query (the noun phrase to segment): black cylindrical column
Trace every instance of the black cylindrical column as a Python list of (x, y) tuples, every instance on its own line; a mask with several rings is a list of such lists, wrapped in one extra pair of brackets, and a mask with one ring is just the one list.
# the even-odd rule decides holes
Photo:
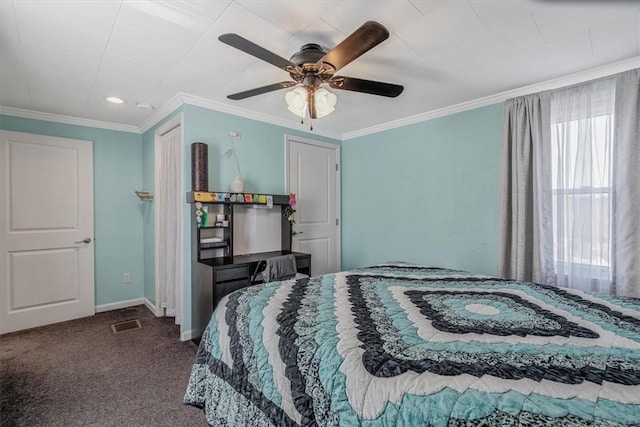
[(208, 144), (200, 142), (191, 143), (191, 167), (192, 187), (192, 191), (201, 191), (205, 192), (208, 191)]

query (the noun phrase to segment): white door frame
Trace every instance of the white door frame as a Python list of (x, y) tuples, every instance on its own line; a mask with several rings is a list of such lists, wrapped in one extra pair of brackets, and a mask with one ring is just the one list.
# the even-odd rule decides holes
[(289, 175), (290, 171), (289, 165), (290, 153), (290, 145), (292, 141), (334, 150), (336, 154), (337, 173), (336, 174), (336, 198), (335, 202), (336, 210), (336, 217), (338, 221), (337, 233), (336, 236), (337, 246), (336, 250), (338, 271), (341, 271), (341, 229), (342, 225), (341, 214), (341, 179), (341, 154), (339, 145), (324, 142), (310, 139), (289, 134), (285, 134), (285, 190), (288, 195), (290, 191)]
[[(154, 134), (154, 193), (156, 193), (160, 176), (160, 172), (158, 165), (160, 162), (157, 147), (159, 143), (159, 138), (170, 131), (179, 126), (181, 127), (181, 134), (182, 148), (180, 151), (180, 157), (178, 160), (181, 167), (182, 177), (182, 193), (185, 194), (184, 187), (184, 136), (183, 113), (179, 113), (158, 128)], [(164, 316), (166, 310), (159, 301), (160, 290), (159, 273), (159, 247), (157, 239), (159, 227), (158, 212), (154, 205), (154, 260), (155, 282), (155, 309), (154, 314), (158, 317)], [(179, 227), (180, 233), (180, 241), (184, 243), (184, 227), (182, 221)], [(184, 297), (184, 276), (183, 282), (179, 284), (180, 292)], [(183, 311), (183, 317), (190, 314)]]

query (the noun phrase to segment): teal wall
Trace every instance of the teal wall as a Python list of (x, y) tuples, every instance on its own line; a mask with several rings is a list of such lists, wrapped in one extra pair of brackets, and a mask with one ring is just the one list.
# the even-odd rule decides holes
[(230, 191), (230, 185), (237, 174), (234, 160), (230, 158), (221, 158), (225, 151), (233, 146), (229, 137), (229, 131), (241, 132), (241, 139), (235, 141), (235, 148), (244, 180), (245, 187), (248, 191), (278, 194), (284, 193), (285, 167), (284, 158), (285, 136), (287, 134), (340, 145), (340, 141), (308, 133), (190, 105), (185, 105), (183, 109), (185, 120), (185, 177), (187, 188), (191, 188), (190, 144), (194, 142), (204, 142), (208, 144), (209, 162), (209, 189)]
[[(143, 259), (143, 235), (142, 222), (144, 206), (133, 192), (142, 188), (142, 150), (141, 135), (133, 133), (124, 132), (7, 116), (0, 116), (0, 128), (6, 130), (93, 141), (94, 173), (95, 305), (101, 305), (143, 297), (144, 272)], [(124, 272), (131, 273), (131, 284), (122, 284), (122, 278)]]
[(499, 207), (499, 150), (503, 104), (497, 104), (345, 141), (342, 146), (342, 270), (386, 261), (404, 261), (466, 270), (478, 273), (496, 274)]
[[(245, 188), (261, 193), (284, 193), (284, 159), (285, 135), (289, 134), (327, 142), (339, 144), (337, 140), (197, 107), (186, 105), (176, 110), (142, 135), (59, 123), (6, 116), (0, 116), (0, 128), (9, 130), (93, 141), (94, 161), (94, 188), (95, 266), (96, 305), (125, 301), (144, 297), (155, 305), (155, 221), (154, 203), (142, 202), (133, 194), (135, 190), (155, 191), (155, 131), (178, 113), (183, 113), (184, 137), (184, 188), (189, 189), (191, 184), (190, 146), (191, 142), (206, 142), (209, 146), (209, 188), (227, 190), (237, 174), (234, 160), (220, 157), (231, 145), (229, 131), (238, 131), (243, 136), (235, 145), (245, 181)], [(188, 285), (191, 276), (190, 253), (190, 205), (184, 204), (185, 255), (185, 280)], [(191, 305), (190, 286), (186, 286), (183, 305), (184, 321), (180, 329), (184, 332), (191, 329), (190, 309)], [(122, 284), (122, 275), (125, 271), (131, 273), (131, 284)]]
[[(183, 105), (184, 118), (185, 170), (185, 188), (191, 188), (190, 144), (194, 142), (203, 142), (208, 143), (209, 189), (229, 191), (231, 182), (237, 174), (235, 163), (232, 159), (220, 157), (231, 145), (228, 131), (237, 131), (241, 133), (241, 139), (235, 142), (235, 147), (245, 184), (245, 190), (253, 192), (277, 194), (282, 194), (285, 190), (285, 135), (289, 134), (319, 141), (340, 144), (340, 141), (308, 133), (190, 105)], [(185, 254), (184, 263), (185, 267), (184, 275), (186, 282), (191, 278), (190, 238), (190, 205), (185, 202), (184, 211)], [(191, 286), (185, 286), (184, 303), (184, 313), (191, 313)], [(187, 331), (191, 329), (191, 316), (186, 314), (180, 331)]]
[[(502, 104), (486, 107), (357, 138), (342, 142), (342, 268), (347, 269), (379, 262), (400, 260), (461, 269), (488, 274), (496, 274), (498, 227), (498, 167)], [(0, 116), (0, 129), (88, 140), (94, 141), (94, 166), (96, 289), (96, 305), (144, 297), (155, 304), (154, 203), (140, 203), (133, 190), (154, 191), (154, 146), (155, 130), (178, 113), (183, 113), (184, 137), (184, 188), (191, 188), (190, 143), (205, 142), (209, 147), (209, 189), (227, 191), (237, 173), (234, 161), (221, 156), (231, 145), (228, 131), (239, 131), (242, 137), (234, 143), (247, 189), (255, 193), (284, 193), (284, 151), (286, 134), (338, 144), (338, 140), (185, 104), (142, 135), (137, 134), (5, 116)], [(190, 205), (184, 203), (184, 277), (187, 285), (191, 276), (190, 243)], [(182, 332), (191, 330), (191, 288), (185, 286)], [(122, 284), (122, 272), (131, 272), (132, 284)]]

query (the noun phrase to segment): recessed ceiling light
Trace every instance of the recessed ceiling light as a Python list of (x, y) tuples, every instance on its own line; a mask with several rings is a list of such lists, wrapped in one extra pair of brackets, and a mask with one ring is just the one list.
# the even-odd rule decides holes
[(139, 102), (136, 104), (139, 109), (154, 109), (153, 105), (152, 105), (148, 103)]
[(124, 103), (124, 100), (118, 97), (112, 96), (108, 96), (110, 97), (106, 97), (106, 100), (113, 103), (120, 104)]

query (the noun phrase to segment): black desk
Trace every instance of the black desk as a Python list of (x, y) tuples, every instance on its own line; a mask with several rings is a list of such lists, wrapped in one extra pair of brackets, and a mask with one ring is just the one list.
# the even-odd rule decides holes
[(296, 258), (297, 271), (311, 276), (311, 254), (287, 251), (267, 252), (216, 258), (202, 259), (195, 264), (196, 271), (192, 271), (192, 275), (195, 279), (192, 283), (192, 339), (198, 338), (202, 335), (214, 309), (224, 296), (236, 290), (250, 285), (251, 278), (259, 262), (269, 258), (289, 254), (293, 254)]

